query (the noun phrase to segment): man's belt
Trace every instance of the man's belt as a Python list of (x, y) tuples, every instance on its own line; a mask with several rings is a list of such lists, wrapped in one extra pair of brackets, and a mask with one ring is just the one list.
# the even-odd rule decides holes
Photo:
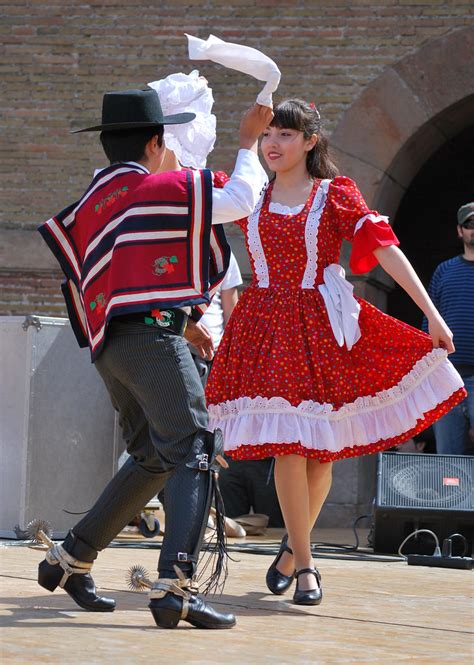
[(187, 326), (188, 314), (179, 308), (172, 308), (168, 309), (156, 309), (149, 311), (113, 317), (122, 323), (140, 323), (155, 327), (167, 333), (183, 336)]

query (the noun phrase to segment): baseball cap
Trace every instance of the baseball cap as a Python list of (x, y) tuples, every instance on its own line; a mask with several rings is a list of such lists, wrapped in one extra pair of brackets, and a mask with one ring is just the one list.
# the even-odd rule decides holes
[(457, 221), (458, 225), (462, 225), (466, 221), (472, 216), (474, 215), (474, 202), (472, 202), (464, 205), (459, 208), (457, 212)]

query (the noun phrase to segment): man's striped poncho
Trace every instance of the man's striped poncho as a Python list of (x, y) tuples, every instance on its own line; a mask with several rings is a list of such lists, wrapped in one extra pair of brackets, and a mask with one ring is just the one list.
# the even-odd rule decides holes
[(62, 286), (71, 322), (80, 346), (89, 346), (93, 362), (103, 346), (108, 324), (113, 316), (174, 307), (192, 306), (192, 318), (199, 319), (222, 280), (228, 267), (230, 252), (222, 226), (212, 224), (212, 173), (208, 170), (182, 171), (152, 174), (138, 164), (113, 164), (99, 173), (79, 201), (71, 205), (39, 227), (39, 231), (59, 262), (66, 278)]

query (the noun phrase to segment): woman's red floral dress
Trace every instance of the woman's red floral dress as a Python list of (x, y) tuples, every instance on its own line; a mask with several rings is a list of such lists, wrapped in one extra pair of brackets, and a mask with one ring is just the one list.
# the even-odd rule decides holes
[(225, 330), (207, 386), (211, 430), (218, 427), (223, 431), (226, 452), (235, 459), (252, 459), (294, 453), (327, 461), (381, 451), (407, 439), (430, 425), (466, 396), (462, 381), (443, 349), (434, 349), (430, 337), (418, 330), (383, 313), (369, 303), (352, 295), (352, 289), (338, 263), (343, 238), (352, 242), (350, 266), (354, 273), (367, 272), (377, 264), (373, 249), (399, 243), (386, 218), (368, 208), (354, 182), (344, 176), (331, 180), (316, 181), (312, 193), (301, 211), (270, 204), (271, 184), (263, 194), (253, 214), (239, 223), (244, 230), (253, 272), (253, 282), (241, 297)]

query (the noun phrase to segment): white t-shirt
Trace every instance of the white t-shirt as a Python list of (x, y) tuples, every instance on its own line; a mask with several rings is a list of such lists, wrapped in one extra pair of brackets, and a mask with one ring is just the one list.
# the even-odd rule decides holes
[(209, 330), (212, 335), (216, 350), (222, 338), (224, 330), (224, 313), (222, 307), (221, 291), (233, 288), (242, 284), (242, 279), (238, 264), (233, 254), (231, 252), (229, 267), (224, 279), (221, 284), (218, 290), (212, 299), (211, 303), (205, 313), (200, 320)]

